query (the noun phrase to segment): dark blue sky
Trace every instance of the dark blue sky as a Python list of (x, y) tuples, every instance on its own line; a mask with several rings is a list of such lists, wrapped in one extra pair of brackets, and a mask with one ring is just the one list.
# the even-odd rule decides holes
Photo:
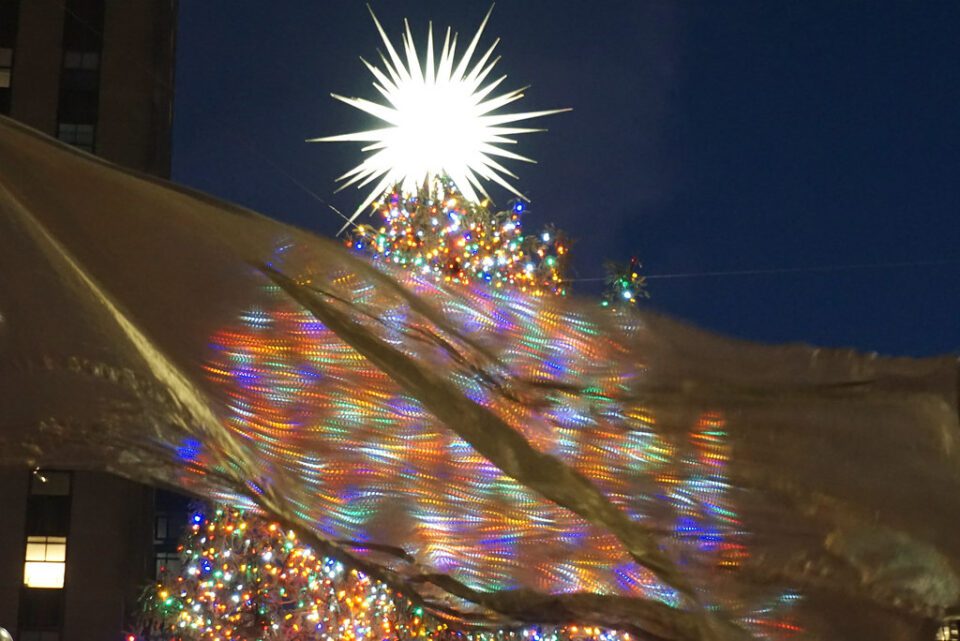
[[(575, 111), (540, 121), (551, 131), (522, 138), (521, 150), (540, 164), (512, 166), (532, 204), (524, 223), (531, 232), (551, 221), (575, 237), (575, 277), (601, 276), (603, 260), (639, 256), (650, 275), (940, 261), (939, 265), (651, 279), (649, 306), (709, 329), (762, 342), (796, 341), (897, 354), (922, 355), (960, 351), (960, 8), (959, 2), (644, 0), (620, 1), (500, 0), (494, 11), (485, 42), (501, 36), (499, 72), (508, 74), (507, 89), (532, 84), (518, 110), (571, 106)], [(334, 215), (290, 178), (345, 211), (352, 211), (362, 194), (351, 190), (334, 195), (334, 178), (360, 160), (357, 146), (303, 143), (305, 138), (354, 130), (369, 124), (362, 114), (329, 98), (329, 93), (377, 97), (357, 56), (376, 57), (377, 37), (363, 2), (352, 0), (286, 0), (279, 2), (188, 0), (180, 3), (174, 157), (175, 180), (328, 236), (340, 226)], [(397, 35), (406, 16), (421, 41), (428, 21), (471, 35), (487, 9), (487, 2), (392, 1), (372, 4), (390, 34)]]

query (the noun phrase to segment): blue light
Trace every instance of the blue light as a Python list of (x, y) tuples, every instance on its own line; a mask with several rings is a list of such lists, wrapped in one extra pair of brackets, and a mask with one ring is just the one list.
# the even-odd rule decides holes
[(188, 438), (183, 441), (180, 447), (178, 447), (176, 451), (179, 458), (184, 461), (194, 461), (199, 456), (201, 445), (197, 440)]

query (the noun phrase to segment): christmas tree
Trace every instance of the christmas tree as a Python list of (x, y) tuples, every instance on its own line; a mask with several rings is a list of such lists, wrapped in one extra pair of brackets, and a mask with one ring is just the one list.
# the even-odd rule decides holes
[[(388, 105), (381, 105), (357, 98), (334, 97), (386, 121), (385, 128), (317, 140), (366, 142), (372, 155), (342, 177), (346, 185), (377, 183), (349, 220), (348, 244), (379, 262), (396, 265), (445, 283), (484, 284), (533, 296), (565, 295), (569, 288), (564, 272), (570, 245), (562, 233), (551, 227), (531, 236), (524, 233), (523, 216), (527, 211), (527, 199), (503, 177), (516, 177), (493, 157), (530, 160), (498, 146), (516, 141), (507, 137), (539, 130), (507, 126), (516, 121), (552, 114), (562, 110), (494, 115), (496, 110), (522, 97), (520, 89), (488, 99), (503, 78), (484, 84), (497, 60), (490, 61), (496, 43), (471, 67), (470, 62), (486, 22), (486, 18), (461, 59), (455, 60), (456, 43), (448, 31), (436, 65), (430, 34), (425, 67), (421, 68), (409, 26), (404, 36), (405, 66), (374, 16), (387, 52), (383, 70), (366, 63)], [(534, 641), (629, 639), (629, 635), (587, 626), (570, 626), (461, 632), (436, 613), (431, 614), (402, 593), (334, 559), (319, 555), (293, 532), (259, 516), (226, 506), (196, 509), (180, 547), (181, 563), (145, 592), (143, 614), (134, 638), (152, 641), (246, 641), (332, 639), (469, 639), (473, 641), (512, 641), (519, 636)], [(497, 211), (478, 178), (493, 181), (514, 195), (506, 209)], [(370, 206), (379, 219), (378, 225), (354, 225), (354, 220)]]
[(518, 641), (629, 641), (630, 635), (587, 626), (529, 627), (524, 629), (460, 632), (401, 593), (334, 559), (319, 555), (309, 546), (302, 543), (296, 533), (272, 521), (225, 506), (206, 508), (197, 504), (179, 547), (181, 566), (172, 568), (144, 592), (142, 616), (128, 637), (129, 641), (409, 641), (414, 639), (436, 641)]
[(301, 544), (296, 534), (280, 525), (233, 508), (218, 507), (209, 511), (196, 509), (180, 546), (181, 571), (168, 573), (144, 596), (144, 615), (139, 625), (138, 638), (155, 640), (214, 641), (232, 639), (248, 641), (274, 639), (292, 641), (326, 639), (416, 638), (424, 629), (423, 611), (405, 598), (354, 570), (350, 570), (334, 559), (319, 556), (309, 547)]
[(486, 200), (480, 203), (469, 201), (448, 178), (434, 178), (430, 189), (422, 188), (413, 195), (397, 188), (374, 204), (382, 221), (380, 228), (359, 224), (351, 234), (348, 243), (357, 250), (369, 254), (373, 259), (399, 265), (442, 281), (464, 284), (485, 283), (497, 288), (507, 286), (534, 296), (549, 294), (564, 295), (567, 291), (564, 272), (568, 246), (562, 234), (550, 228), (534, 236), (524, 236), (522, 218), (527, 206), (521, 199), (513, 200), (508, 210), (493, 212)]
[[(358, 250), (369, 252), (374, 258), (402, 265), (445, 282), (463, 283), (486, 282), (495, 287), (510, 286), (533, 296), (567, 293), (563, 272), (567, 249), (563, 236), (550, 229), (525, 237), (522, 220), (526, 199), (508, 179), (517, 177), (495, 158), (534, 162), (503, 147), (516, 142), (515, 136), (541, 130), (512, 126), (515, 122), (561, 112), (565, 109), (506, 114), (497, 110), (523, 97), (522, 89), (497, 95), (493, 93), (505, 78), (487, 80), (498, 59), (490, 59), (497, 45), (496, 41), (476, 62), (472, 61), (489, 16), (489, 12), (461, 58), (456, 58), (456, 36), (447, 31), (439, 57), (435, 62), (432, 28), (429, 33), (424, 66), (421, 62), (408, 24), (403, 39), (403, 60), (374, 15), (387, 55), (382, 57), (383, 70), (363, 61), (375, 78), (374, 86), (386, 100), (386, 105), (359, 98), (334, 97), (385, 122), (382, 128), (312, 140), (330, 142), (363, 142), (369, 155), (359, 165), (342, 176), (343, 186), (376, 184), (345, 225), (345, 229), (372, 204), (381, 224), (356, 226), (348, 242)], [(496, 183), (516, 197), (507, 210), (496, 210), (480, 179)]]

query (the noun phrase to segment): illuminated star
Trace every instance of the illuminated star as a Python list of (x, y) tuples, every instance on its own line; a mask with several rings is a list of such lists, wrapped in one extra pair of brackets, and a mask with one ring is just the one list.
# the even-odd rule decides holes
[(361, 163), (338, 179), (345, 182), (338, 190), (356, 184), (358, 189), (375, 182), (375, 186), (350, 218), (345, 228), (387, 189), (399, 184), (405, 192), (416, 193), (419, 186), (435, 177), (448, 176), (468, 200), (478, 202), (478, 193), (489, 197), (479, 179), (493, 181), (520, 198), (526, 198), (505, 179), (518, 177), (493, 158), (498, 157), (529, 162), (533, 160), (504, 149), (500, 145), (517, 143), (511, 136), (544, 130), (507, 126), (514, 122), (566, 111), (562, 109), (517, 113), (493, 113), (524, 96), (522, 88), (488, 98), (507, 76), (486, 82), (499, 57), (490, 60), (499, 39), (471, 66), (471, 61), (490, 14), (486, 16), (460, 59), (456, 59), (457, 35), (447, 29), (439, 59), (435, 61), (432, 24), (428, 31), (425, 64), (421, 66), (408, 21), (403, 36), (404, 63), (371, 9), (371, 15), (383, 41), (387, 55), (380, 54), (383, 70), (360, 58), (375, 78), (373, 85), (386, 100), (386, 104), (332, 94), (334, 98), (376, 117), (387, 124), (382, 128), (309, 140), (313, 142), (337, 142), (350, 141), (368, 143), (362, 150), (371, 153)]

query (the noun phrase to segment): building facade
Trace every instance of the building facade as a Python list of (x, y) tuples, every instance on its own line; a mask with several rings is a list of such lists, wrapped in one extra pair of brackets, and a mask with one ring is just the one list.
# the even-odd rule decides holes
[[(186, 499), (109, 475), (78, 470), (0, 469), (0, 626), (10, 631), (16, 641), (120, 641), (144, 584), (155, 576), (157, 564), (170, 557), (180, 524), (186, 521)], [(162, 177), (169, 177), (177, 0), (0, 0), (0, 112), (55, 138), (123, 166)]]
[(39, 130), (113, 162), (159, 176), (169, 176), (177, 0), (0, 0), (0, 112)]

